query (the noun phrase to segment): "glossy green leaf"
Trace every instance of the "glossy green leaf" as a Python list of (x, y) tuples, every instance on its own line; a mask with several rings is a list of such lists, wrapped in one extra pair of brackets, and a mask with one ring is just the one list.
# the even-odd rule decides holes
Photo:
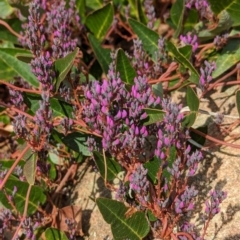
[(146, 26), (136, 20), (130, 19), (128, 21), (132, 29), (136, 34), (141, 41), (142, 41), (143, 47), (143, 48), (149, 55), (154, 61), (157, 61), (157, 54), (159, 51), (158, 43), (159, 37), (159, 35), (154, 31), (146, 27)]
[(172, 42), (168, 41), (167, 43), (166, 41), (166, 45), (169, 52), (172, 53), (173, 56), (176, 60), (178, 62), (191, 71), (191, 75), (189, 79), (189, 81), (193, 82), (194, 83), (198, 83), (200, 78), (200, 77), (197, 71), (188, 59), (178, 50)]
[(146, 108), (144, 109), (148, 116), (147, 120), (144, 123), (145, 126), (153, 124), (157, 122), (158, 122), (162, 121), (165, 114), (165, 111), (157, 109)]
[(106, 34), (111, 25), (113, 21), (113, 7), (111, 3), (110, 3), (99, 9), (97, 10), (88, 15), (85, 23), (86, 25), (94, 35), (97, 39), (102, 40)]
[(194, 123), (197, 117), (197, 116), (196, 112), (191, 112), (185, 116), (182, 122), (182, 126), (185, 127), (191, 127)]
[(183, 24), (183, 20), (185, 7), (185, 1), (181, 0), (176, 0), (173, 4), (171, 8), (170, 13), (171, 19), (173, 23), (174, 24), (176, 29), (175, 30), (174, 37), (177, 38), (181, 32)]
[(115, 240), (121, 240), (125, 239), (138, 240), (142, 239), (149, 233), (150, 229), (147, 220), (145, 216), (145, 213), (141, 212), (137, 212), (135, 213), (131, 216), (127, 218), (125, 215), (128, 209), (124, 204), (118, 201), (110, 199), (102, 198), (97, 198), (96, 202), (101, 213), (105, 221), (109, 224), (111, 224), (111, 229)]
[(158, 97), (162, 98), (163, 96), (163, 90), (162, 83), (156, 83), (158, 84), (153, 84), (152, 86), (152, 90), (155, 96)]
[(75, 132), (71, 133), (66, 136), (62, 137), (62, 142), (68, 147), (76, 152), (81, 153), (86, 156), (90, 156), (92, 155), (88, 148), (87, 143), (87, 135), (84, 134), (79, 132)]
[(91, 34), (88, 35), (88, 36), (90, 43), (95, 55), (105, 74), (109, 73), (108, 72), (109, 66), (112, 60), (111, 57), (110, 53), (111, 53), (110, 49), (106, 49), (102, 48), (100, 42)]
[(86, 4), (86, 0), (76, 0), (76, 5), (75, 3), (76, 7), (76, 10), (77, 8), (80, 17), (81, 23), (84, 23), (85, 21), (85, 16)]
[(184, 32), (185, 34), (193, 30), (199, 19), (198, 12), (198, 11), (194, 9), (190, 9), (187, 16), (186, 20), (184, 22)]
[[(4, 190), (5, 188), (7, 194), (11, 195), (13, 190), (15, 186), (17, 187), (17, 191), (14, 197), (14, 200), (16, 208), (21, 214), (23, 214), (27, 193), (29, 186), (28, 182), (23, 182), (14, 177), (10, 177), (6, 183), (4, 187)], [(32, 186), (29, 198), (28, 205), (27, 214), (28, 216), (32, 214), (38, 209), (39, 205), (40, 204), (44, 204), (46, 200), (46, 197), (44, 193), (42, 188), (37, 186)], [(11, 209), (11, 205), (9, 205), (8, 200), (5, 195), (3, 191), (0, 191), (0, 202), (6, 207), (10, 209)]]
[[(238, 0), (208, 0), (209, 3), (211, 7), (211, 9), (215, 14), (219, 14), (221, 11), (231, 9), (232, 7), (236, 7), (236, 3), (237, 5), (240, 1)], [(237, 9), (239, 8), (235, 8), (235, 10)], [(239, 6), (240, 8), (240, 5)]]
[(157, 174), (159, 170), (161, 161), (156, 157), (153, 158), (153, 159), (149, 161), (144, 164), (144, 168), (148, 169), (147, 175), (151, 180), (153, 184), (157, 184)]
[(64, 232), (59, 230), (60, 229), (51, 228), (47, 228), (45, 232), (42, 234), (42, 238), (44, 238), (48, 240), (67, 240), (69, 239)]
[(132, 66), (129, 59), (128, 58), (125, 54), (123, 50), (121, 49), (119, 49), (117, 53), (116, 66), (116, 72), (118, 72), (120, 73), (120, 77), (122, 81), (128, 84), (132, 84), (134, 83), (134, 79), (136, 76), (137, 75), (135, 70)]
[(32, 153), (32, 155), (26, 162), (23, 168), (23, 173), (26, 178), (27, 182), (31, 185), (34, 185), (35, 181), (36, 167), (37, 161), (37, 157), (36, 153)]
[(192, 88), (188, 86), (187, 89), (186, 95), (187, 101), (187, 103), (191, 111), (199, 112), (198, 111), (200, 102), (197, 96), (197, 95), (193, 89), (194, 88)]
[(55, 87), (55, 91), (57, 92), (61, 83), (65, 78), (70, 71), (74, 63), (74, 61), (79, 51), (79, 50), (77, 47), (75, 50), (64, 57), (55, 61), (54, 63), (54, 67), (55, 71), (57, 74)]
[[(53, 117), (57, 117), (58, 116), (71, 118), (73, 110), (72, 105), (58, 99), (54, 98), (50, 98), (50, 105), (53, 112)], [(41, 96), (36, 94), (24, 93), (23, 95), (25, 104), (29, 107), (33, 114), (40, 108), (40, 101), (42, 100)]]
[(179, 51), (186, 59), (190, 60), (192, 53), (192, 46), (191, 45), (187, 45), (182, 47), (181, 47), (178, 49)]
[(94, 10), (101, 8), (103, 5), (103, 0), (87, 0), (86, 3), (86, 7), (87, 7)]
[(239, 116), (240, 116), (240, 91), (239, 89), (236, 93), (236, 103)]
[(9, 4), (7, 0), (0, 0), (0, 18), (4, 19), (10, 15), (14, 10)]
[(49, 176), (52, 181), (54, 181), (55, 180), (57, 176), (57, 172), (55, 164), (50, 161), (48, 161), (50, 165)]
[[(106, 162), (107, 176), (107, 180), (110, 181), (115, 180), (113, 179), (117, 177), (117, 175), (121, 170), (122, 169), (118, 162), (116, 162), (113, 158), (107, 157), (106, 158)], [(94, 156), (95, 162), (102, 177), (103, 178), (105, 178), (105, 166), (104, 159), (103, 155), (98, 152), (95, 151), (93, 154)]]
[(142, 0), (136, 0), (137, 8), (137, 10), (138, 20), (145, 25), (147, 24), (147, 19), (144, 13), (143, 9), (143, 5), (141, 1)]
[(39, 87), (39, 83), (37, 79), (33, 73), (31, 72), (31, 68), (28, 64), (17, 59), (16, 56), (14, 56), (13, 52), (17, 53), (21, 50), (0, 48), (0, 60), (4, 62), (10, 68), (30, 84), (35, 87)]
[(64, 160), (63, 158), (59, 156), (60, 155), (55, 152), (51, 151), (49, 153), (49, 158), (51, 162), (57, 165), (64, 165)]
[(212, 10), (216, 15), (221, 14), (221, 12), (225, 10), (226, 11), (228, 12), (231, 18), (234, 22), (234, 25), (239, 25), (240, 21), (239, 17), (240, 11), (240, 0), (209, 0), (209, 4), (210, 4)]
[(216, 69), (213, 73), (213, 78), (217, 78), (218, 77), (222, 74), (228, 70), (233, 66), (240, 61), (240, 40), (238, 39), (231, 39), (227, 42), (229, 43), (224, 47), (216, 61)]

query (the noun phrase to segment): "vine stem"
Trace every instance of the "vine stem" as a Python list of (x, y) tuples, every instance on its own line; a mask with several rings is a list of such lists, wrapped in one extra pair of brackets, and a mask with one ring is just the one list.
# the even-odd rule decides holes
[(29, 184), (27, 193), (26, 198), (24, 209), (23, 215), (21, 219), (21, 221), (17, 229), (16, 230), (14, 235), (12, 239), (16, 239), (16, 238), (21, 227), (23, 222), (26, 218), (27, 216), (27, 212), (29, 200), (31, 190), (32, 186), (33, 185)]
[(239, 149), (240, 147), (240, 145), (229, 143), (228, 143), (224, 141), (219, 140), (204, 133), (203, 133), (200, 131), (196, 129), (192, 128), (190, 128), (191, 130), (192, 131), (198, 134), (198, 135), (202, 136), (211, 141), (215, 143), (223, 145), (228, 146)]
[(14, 162), (10, 169), (8, 171), (1, 183), (0, 186), (0, 191), (2, 190), (6, 182), (10, 176), (12, 172), (13, 172), (15, 168), (18, 164), (24, 155), (28, 150), (30, 147), (28, 144), (23, 150), (22, 152)]
[(0, 24), (4, 26), (14, 35), (20, 39), (21, 39), (25, 38), (11, 28), (9, 24), (2, 20), (0, 20)]
[(5, 85), (13, 89), (18, 91), (32, 93), (41, 94), (41, 91), (30, 89), (21, 88), (14, 85), (3, 80), (0, 80), (0, 83)]

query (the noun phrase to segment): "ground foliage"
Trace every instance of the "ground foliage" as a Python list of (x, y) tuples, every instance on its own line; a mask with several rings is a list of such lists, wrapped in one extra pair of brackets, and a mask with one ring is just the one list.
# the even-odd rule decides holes
[[(194, 128), (194, 123), (198, 120), (199, 106), (209, 91), (219, 87), (239, 84), (239, 51), (240, 1), (190, 0), (162, 1), (144, 0), (118, 1), (89, 0), (14, 1), (0, 0), (0, 83), (6, 95), (1, 95), (0, 108), (1, 129), (6, 132), (5, 126), (12, 126), (11, 134), (7, 134), (12, 143), (11, 149), (1, 155), (0, 170), (0, 233), (3, 238), (10, 230), (13, 239), (74, 239), (84, 235), (81, 228), (81, 206), (59, 206), (59, 199), (63, 194), (64, 187), (74, 180), (79, 165), (86, 161), (94, 160), (107, 188), (117, 193), (115, 199), (100, 198), (94, 199), (105, 221), (111, 226), (114, 239), (141, 239), (145, 238), (178, 239), (204, 239), (209, 223), (214, 216), (220, 212), (220, 204), (227, 196), (226, 192), (216, 189), (211, 191), (200, 216), (202, 220), (201, 230), (189, 221), (197, 200), (198, 190), (190, 183), (197, 171), (199, 162), (204, 158), (203, 149), (204, 140), (208, 139), (214, 143), (239, 148), (239, 146), (221, 141), (207, 134), (204, 126)], [(220, 131), (227, 135), (238, 123), (238, 119), (229, 127), (220, 126), (224, 117), (224, 113), (208, 113), (214, 120)], [(171, 94), (180, 89), (186, 93), (185, 106), (172, 102)], [(236, 107), (240, 113), (240, 93), (236, 91)], [(117, 178), (119, 182), (118, 188), (113, 182)]]

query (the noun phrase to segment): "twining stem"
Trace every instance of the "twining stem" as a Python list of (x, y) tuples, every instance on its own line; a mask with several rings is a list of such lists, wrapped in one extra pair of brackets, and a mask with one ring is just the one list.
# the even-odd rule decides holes
[(26, 218), (27, 216), (27, 212), (29, 200), (31, 190), (32, 186), (33, 185), (29, 184), (28, 189), (26, 196), (26, 200), (25, 203), (23, 215), (21, 219), (21, 222), (19, 224), (17, 229), (16, 230), (14, 235), (12, 239), (16, 239), (16, 238), (21, 227), (23, 222)]
[(8, 171), (1, 183), (0, 186), (0, 191), (2, 190), (6, 182), (10, 176), (12, 172), (13, 172), (15, 168), (18, 164), (22, 158), (28, 150), (30, 147), (30, 146), (28, 143), (27, 145), (23, 150), (16, 160), (14, 162), (10, 169)]
[(104, 172), (105, 170), (104, 175), (104, 182), (106, 186), (107, 182), (107, 167), (106, 158), (105, 151), (103, 148), (102, 153), (103, 151), (104, 165)]
[(204, 133), (196, 129), (192, 128), (190, 128), (191, 130), (192, 131), (196, 133), (201, 136), (202, 136), (211, 141), (215, 143), (223, 145), (228, 146), (239, 149), (240, 147), (240, 145), (234, 144), (219, 140)]
[(18, 87), (14, 85), (3, 80), (0, 80), (0, 83), (5, 85), (15, 90), (22, 92), (26, 92), (30, 93), (41, 94), (41, 91), (32, 89), (27, 89)]
[(21, 39), (25, 38), (11, 28), (9, 24), (2, 20), (0, 20), (0, 24), (4, 26), (14, 35), (18, 38)]

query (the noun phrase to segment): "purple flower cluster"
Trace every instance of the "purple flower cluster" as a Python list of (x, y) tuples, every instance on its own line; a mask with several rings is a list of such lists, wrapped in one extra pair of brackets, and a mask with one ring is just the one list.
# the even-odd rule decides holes
[(145, 0), (144, 2), (144, 6), (146, 14), (147, 19), (148, 19), (147, 27), (151, 29), (153, 29), (156, 17), (155, 16), (155, 11), (154, 7), (153, 2), (152, 0)]
[[(27, 45), (32, 52), (35, 58), (31, 62), (32, 72), (35, 74), (39, 81), (43, 86), (43, 90), (49, 89), (50, 90), (54, 90), (52, 85), (55, 74), (53, 67), (53, 62), (57, 59), (63, 57), (67, 54), (75, 49), (77, 44), (77, 39), (72, 39), (72, 29), (70, 29), (71, 24), (80, 28), (79, 19), (78, 15), (75, 9), (75, 0), (71, 0), (69, 3), (70, 8), (66, 9), (66, 5), (65, 1), (56, 2), (51, 5), (50, 10), (46, 14), (46, 18), (47, 19), (43, 20), (41, 14), (41, 8), (45, 8), (45, 4), (42, 4), (42, 1), (38, 0), (34, 0), (30, 5), (29, 12), (28, 23), (24, 25), (25, 31), (25, 35), (24, 37), (25, 43), (22, 39), (22, 45)], [(47, 42), (50, 47), (46, 52), (46, 48)]]
[(198, 50), (198, 40), (197, 35), (194, 35), (190, 32), (188, 32), (187, 35), (180, 35), (180, 42), (181, 40), (182, 44), (187, 45), (191, 45), (192, 47), (192, 51), (193, 53), (196, 52), (197, 48)]
[(224, 34), (220, 36), (218, 35), (215, 37), (213, 42), (216, 49), (219, 50), (223, 48), (227, 43), (229, 35), (227, 32), (226, 34)]
[(48, 24), (48, 32), (53, 32), (53, 41), (52, 48), (53, 52), (52, 54), (55, 59), (63, 57), (67, 54), (75, 49), (77, 45), (77, 39), (73, 39), (71, 38), (72, 34), (72, 30), (70, 29), (71, 23), (73, 23), (79, 27), (77, 28), (81, 28), (79, 23), (80, 19), (76, 11), (75, 10), (75, 0), (70, 0), (69, 5), (70, 6), (67, 10), (65, 5), (66, 5), (65, 1), (61, 1), (60, 3), (54, 3), (51, 8), (51, 12), (47, 12), (47, 17), (46, 17)]
[(180, 149), (182, 146), (182, 142), (184, 135), (185, 134), (181, 134), (181, 122), (183, 118), (183, 114), (180, 113), (181, 107), (182, 106), (171, 102), (170, 100), (165, 98), (166, 99), (162, 99), (161, 103), (162, 109), (166, 112), (163, 121), (159, 124), (157, 134), (157, 147), (155, 151), (155, 155), (159, 158), (163, 160), (165, 160), (166, 157), (165, 150), (166, 149), (172, 146), (176, 146)]
[(181, 197), (176, 199), (175, 202), (175, 210), (177, 214), (181, 214), (185, 213), (194, 209), (194, 202), (193, 202), (195, 197), (197, 196), (198, 192), (199, 191), (195, 190), (194, 186), (190, 187), (190, 188), (187, 186), (184, 192), (181, 196)]
[(188, 168), (188, 176), (194, 176), (198, 168), (199, 161), (200, 162), (203, 158), (202, 154), (201, 152), (197, 150), (190, 155), (189, 152), (190, 154), (190, 145), (188, 145), (188, 146), (184, 153), (186, 157), (187, 161), (186, 160), (186, 164)]
[[(226, 200), (227, 194), (226, 192), (213, 190), (213, 191), (210, 192), (210, 200), (205, 202), (206, 207), (205, 209), (205, 213), (208, 217), (208, 218), (212, 219), (216, 214), (220, 212), (220, 208), (219, 206), (222, 202), (225, 198)], [(205, 218), (206, 220), (206, 217)]]
[(135, 169), (129, 177), (129, 181), (130, 183), (129, 188), (130, 186), (130, 191), (132, 190), (136, 193), (140, 203), (143, 205), (145, 205), (149, 200), (149, 182), (147, 178), (147, 174), (148, 170), (144, 168), (142, 164), (138, 164)]
[(11, 224), (12, 216), (12, 212), (8, 209), (0, 209), (0, 236), (3, 237), (4, 237), (4, 230), (8, 228)]
[(130, 93), (125, 89), (125, 85), (117, 75), (116, 79), (112, 64), (112, 66), (108, 74), (109, 80), (105, 80), (101, 83), (97, 81), (93, 81), (90, 85), (86, 86), (85, 91), (85, 98), (86, 98), (83, 109), (83, 113), (84, 119), (92, 129), (103, 136), (102, 141), (102, 145), (105, 150), (109, 150), (113, 154), (120, 150), (129, 148), (128, 155), (129, 158), (134, 157), (138, 157), (142, 150), (146, 139), (148, 135), (148, 131), (147, 127), (142, 125), (139, 121), (146, 119), (147, 115), (144, 109), (146, 107), (155, 106), (160, 103), (160, 98), (155, 99), (152, 94), (150, 86), (147, 84), (147, 80), (145, 76), (141, 77), (136, 77)]
[(190, 9), (194, 7), (195, 7), (195, 9), (199, 12), (201, 17), (209, 18), (207, 17), (212, 16), (212, 10), (211, 12), (210, 6), (207, 0), (186, 0), (186, 2), (185, 6)]
[(37, 125), (35, 129), (32, 131), (34, 131), (34, 135), (38, 137), (41, 136), (41, 132), (46, 134), (49, 135), (52, 128), (52, 125), (50, 120), (52, 116), (52, 111), (50, 107), (49, 98), (49, 92), (42, 92), (42, 101), (38, 102), (40, 103), (40, 107), (36, 112), (34, 118), (34, 120)]
[(206, 88), (211, 80), (212, 80), (212, 74), (215, 69), (216, 69), (216, 65), (215, 62), (209, 63), (209, 62), (205, 60), (204, 63), (205, 67), (203, 68), (202, 66), (200, 69), (201, 74), (199, 84), (200, 89), (202, 90), (206, 89)]
[[(183, 232), (189, 233), (192, 237), (195, 240), (205, 240), (202, 238), (197, 236), (195, 232), (195, 225), (190, 223), (186, 221), (180, 226), (180, 230)], [(178, 234), (178, 238), (181, 240), (187, 240), (190, 239), (185, 236), (179, 236)]]
[(22, 94), (18, 91), (10, 89), (9, 88), (9, 93), (11, 97), (10, 100), (11, 98), (11, 102), (15, 107), (20, 108), (22, 107), (23, 102), (23, 98)]

